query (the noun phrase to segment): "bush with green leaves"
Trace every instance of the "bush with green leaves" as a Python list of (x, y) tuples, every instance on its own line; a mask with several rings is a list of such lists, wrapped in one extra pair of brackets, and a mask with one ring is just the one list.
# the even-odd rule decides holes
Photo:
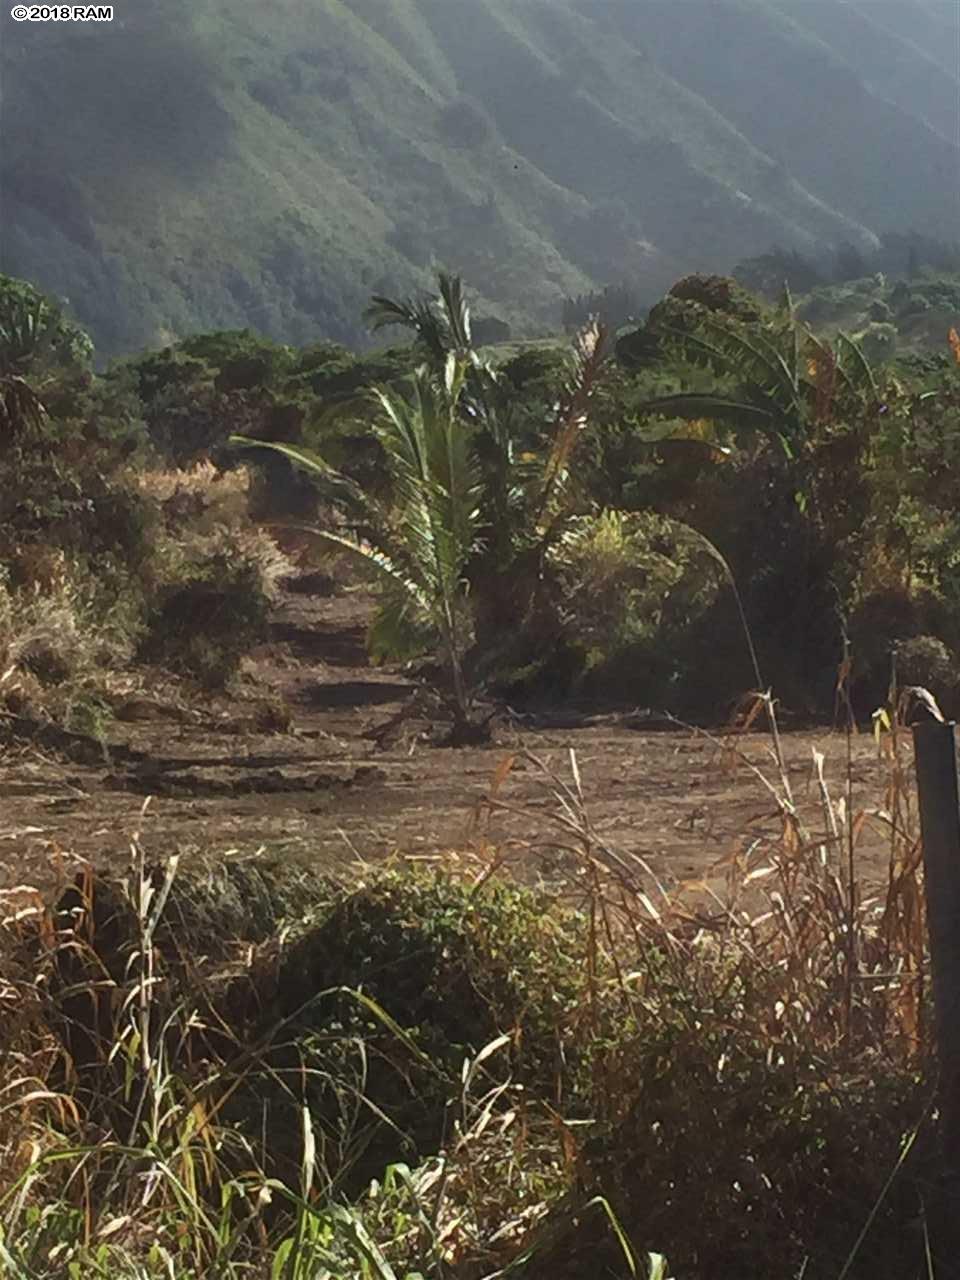
[[(523, 1087), (577, 1104), (576, 1093), (587, 1087), (575, 1034), (578, 995), (587, 940), (577, 915), (543, 907), (536, 894), (495, 883), (477, 892), (445, 875), (379, 872), (369, 884), (339, 895), (331, 907), (299, 925), (276, 976), (276, 995), (268, 1019), (284, 1018), (284, 1036), (270, 1056), (270, 1072), (280, 1079), (302, 1071), (311, 1112), (329, 1162), (328, 1176), (356, 1194), (397, 1155), (414, 1164), (434, 1152), (448, 1137), (447, 1103), (455, 1095), (462, 1066), (500, 1036), (508, 1037), (497, 1066)], [(299, 1159), (297, 1104), (271, 1089), (274, 1132), (270, 1158), (288, 1177)], [(269, 1085), (268, 1074), (256, 1082), (257, 1099)], [(241, 1111), (251, 1103), (248, 1090)]]
[(157, 664), (196, 679), (206, 690), (224, 689), (239, 670), (242, 659), (267, 637), (271, 605), (256, 558), (243, 559), (225, 550), (204, 555), (181, 566), (174, 579), (159, 589), (147, 615), (145, 635), (139, 649), (140, 660)]
[[(920, 1249), (920, 1237), (904, 1227), (911, 1214), (909, 1194), (885, 1196), (885, 1181), (898, 1167), (907, 1133), (923, 1121), (924, 1095), (915, 1074), (863, 1063), (863, 1073), (844, 1073), (839, 1057), (803, 1048), (777, 1048), (757, 1029), (751, 1006), (764, 1004), (763, 975), (755, 973), (748, 988), (731, 973), (726, 990), (718, 973), (717, 989), (696, 995), (682, 983), (652, 972), (635, 1028), (621, 1027), (604, 1068), (613, 1076), (634, 1081), (634, 1087), (606, 1093), (610, 1108), (588, 1145), (590, 1172), (611, 1200), (638, 1250), (667, 1247), (677, 1275), (703, 1278), (741, 1274), (788, 1277), (800, 1274), (831, 1280), (841, 1274), (864, 1277), (909, 1275)], [(878, 1211), (858, 1248), (857, 1234), (875, 1206)], [(855, 1257), (854, 1270), (845, 1273), (844, 1263)]]
[(66, 381), (85, 380), (89, 375), (93, 346), (87, 335), (63, 314), (62, 307), (24, 281), (0, 275), (0, 447), (5, 449), (25, 437), (40, 438), (45, 425), (47, 395)]
[[(651, 512), (627, 514), (611, 509), (596, 517), (583, 517), (571, 523), (551, 557), (562, 579), (563, 607), (571, 634), (588, 650), (588, 666), (601, 681), (604, 663), (616, 665), (626, 649), (636, 658), (641, 650), (653, 651), (658, 645), (666, 648), (708, 608), (723, 586), (722, 576), (710, 549), (693, 529)], [(635, 690), (643, 681), (630, 682)]]

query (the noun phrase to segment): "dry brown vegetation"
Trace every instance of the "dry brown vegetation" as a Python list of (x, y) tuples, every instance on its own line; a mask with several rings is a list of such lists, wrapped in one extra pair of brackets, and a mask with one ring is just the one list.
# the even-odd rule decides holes
[[(849, 771), (827, 774), (815, 758), (815, 793), (801, 796), (786, 767), (759, 768), (736, 735), (715, 744), (755, 777), (778, 812), (777, 830), (752, 838), (695, 883), (676, 881), (605, 838), (591, 817), (590, 776), (572, 747), (561, 772), (524, 747), (499, 756), (468, 847), (427, 861), (399, 860), (337, 884), (307, 870), (237, 856), (191, 871), (152, 859), (137, 840), (126, 878), (64, 859), (59, 895), (43, 897), (22, 886), (5, 892), (2, 1246), (10, 1275), (438, 1276), (579, 1275), (586, 1266), (634, 1276), (666, 1253), (677, 1279), (735, 1274), (823, 1277), (925, 1276), (923, 1257), (945, 1269), (932, 1152), (933, 1122), (922, 887), (908, 735), (895, 720), (877, 727), (885, 785), (865, 804)], [(886, 846), (884, 883), (865, 886), (859, 860), (871, 832)], [(516, 800), (511, 779), (524, 769), (536, 780), (548, 807)], [(498, 818), (518, 815), (529, 837), (520, 844), (494, 838)]]

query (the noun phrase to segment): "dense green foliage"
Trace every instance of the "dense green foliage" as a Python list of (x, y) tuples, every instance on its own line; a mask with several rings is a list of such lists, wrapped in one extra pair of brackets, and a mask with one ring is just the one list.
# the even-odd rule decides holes
[[(866, 715), (883, 691), (894, 644), (928, 634), (949, 649), (956, 643), (949, 558), (919, 563), (912, 549), (905, 560), (900, 515), (907, 488), (934, 528), (945, 519), (933, 491), (916, 493), (909, 480), (930, 437), (923, 424), (932, 418), (946, 437), (956, 430), (956, 360), (945, 340), (940, 364), (918, 367), (878, 359), (864, 337), (821, 340), (805, 325), (789, 295), (772, 308), (723, 277), (690, 277), (676, 284), (640, 328), (624, 331), (605, 363), (581, 352), (579, 369), (559, 350), (531, 348), (492, 366), (471, 347), (469, 324), (423, 302), (377, 303), (376, 320), (407, 326), (417, 338), (410, 360), (441, 368), (448, 353), (459, 352), (468, 369), (458, 413), (479, 465), (476, 549), (463, 567), (476, 643), (466, 656), (469, 677), (517, 697), (616, 690), (620, 699), (714, 716), (757, 681), (771, 682), (791, 708), (802, 714), (823, 714), (832, 709), (835, 678), (850, 643), (854, 644), (856, 705)], [(315, 416), (311, 443), (331, 464), (348, 458), (334, 403), (327, 416)], [(405, 509), (382, 464), (381, 495)], [(756, 640), (753, 657), (743, 639), (741, 606)], [(340, 451), (331, 461), (327, 440)]]
[[(2, 346), (20, 399), (12, 401), (4, 458), (6, 591), (71, 586), (74, 610), (126, 636), (118, 649), (222, 685), (263, 633), (273, 587), (286, 562), (252, 517), (311, 524), (341, 550), (353, 547), (386, 589), (369, 644), (377, 659), (440, 652), (460, 729), (475, 694), (485, 689), (514, 700), (582, 694), (715, 718), (759, 680), (802, 716), (831, 713), (837, 670), (851, 652), (857, 712), (869, 714), (887, 686), (894, 647), (906, 645), (912, 674), (954, 705), (956, 690), (948, 672), (960, 645), (960, 595), (952, 452), (958, 433), (958, 347), (945, 341), (958, 303), (950, 276), (878, 284), (900, 308), (921, 308), (935, 296), (944, 330), (939, 355), (893, 357), (865, 333), (820, 338), (805, 321), (819, 295), (770, 305), (725, 277), (688, 276), (614, 343), (589, 326), (568, 347), (546, 344), (478, 350), (460, 280), (442, 274), (440, 298), (374, 299), (368, 323), (407, 334), (412, 344), (360, 355), (333, 344), (288, 348), (244, 330), (199, 335), (94, 376), (84, 335), (24, 284), (6, 284), (10, 320)], [(872, 330), (889, 326), (874, 296)], [(29, 647), (40, 643), (32, 604)]]

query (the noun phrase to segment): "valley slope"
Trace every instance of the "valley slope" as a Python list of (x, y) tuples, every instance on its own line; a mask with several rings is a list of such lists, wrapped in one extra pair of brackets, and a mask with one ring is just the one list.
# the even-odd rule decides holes
[(223, 0), (145, 0), (111, 24), (15, 24), (4, 16), (0, 267), (66, 299), (107, 357), (200, 329), (248, 326), (295, 344), (321, 337), (362, 342), (359, 314), (370, 293), (425, 287), (438, 263), (460, 271), (481, 294), (480, 310), (501, 316), (521, 335), (557, 327), (561, 298), (613, 281), (628, 279), (650, 300), (686, 270), (720, 269), (777, 244), (806, 251), (846, 241), (868, 246), (884, 231), (909, 229), (952, 240), (960, 223), (957, 45), (960, 16), (951, 0), (340, 0), (272, 0), (245, 6)]

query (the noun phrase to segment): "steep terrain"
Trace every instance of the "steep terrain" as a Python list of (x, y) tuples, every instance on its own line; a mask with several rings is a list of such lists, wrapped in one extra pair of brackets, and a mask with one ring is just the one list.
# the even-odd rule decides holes
[(960, 19), (954, 0), (389, 0), (275, 0), (242, 6), (222, 0), (144, 0), (110, 25), (4, 23), (0, 268), (67, 298), (105, 356), (157, 343), (193, 329), (247, 325), (294, 343), (322, 335), (358, 342), (360, 309), (373, 290), (403, 291), (426, 283), (436, 261), (456, 269), (483, 292), (482, 307), (524, 332), (556, 326), (562, 297), (627, 278), (651, 299), (683, 270), (729, 267), (777, 243), (805, 250), (846, 241), (867, 244), (886, 229), (909, 229), (952, 239), (960, 222), (957, 47)]

